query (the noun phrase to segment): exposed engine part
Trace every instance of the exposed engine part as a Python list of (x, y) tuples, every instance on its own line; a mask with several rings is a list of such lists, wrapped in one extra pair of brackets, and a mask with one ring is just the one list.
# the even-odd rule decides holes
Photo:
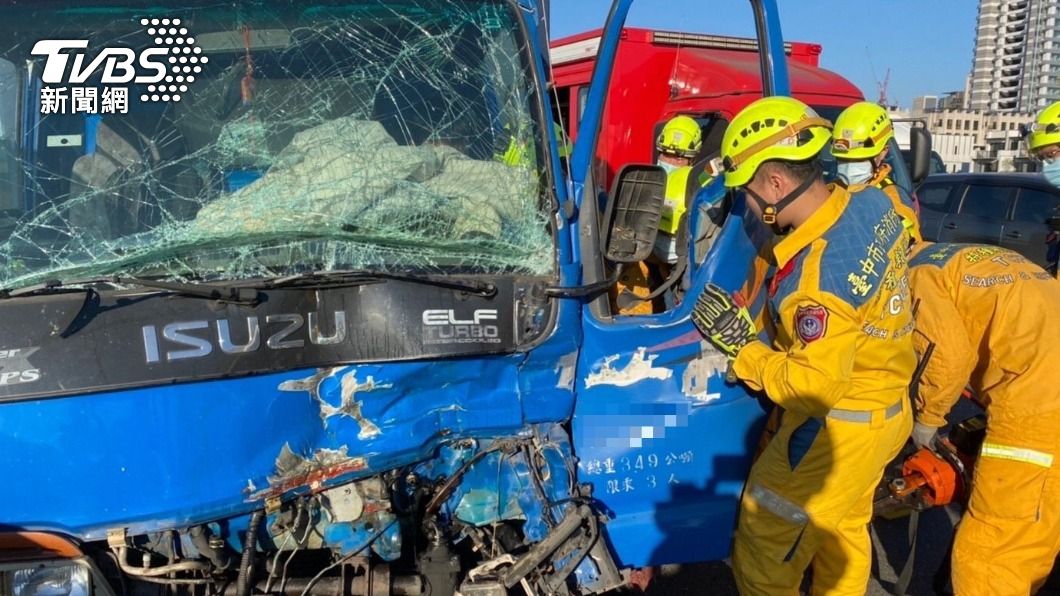
[(544, 594), (566, 594), (566, 581), (599, 538), (597, 520), (588, 505), (580, 505), (571, 508), (545, 539), (535, 544), (523, 555), (516, 557), (506, 553), (483, 563), (470, 572), (466, 581), (461, 584), (459, 592), (463, 594), (490, 595), (501, 594), (526, 580)]
[(474, 583), (466, 582), (460, 586), (460, 590), (456, 592), (456, 596), (507, 596), (508, 591), (500, 581), (486, 581), (488, 582)]
[(108, 545), (116, 556), (117, 563), (122, 572), (134, 577), (150, 581), (154, 579), (163, 580), (167, 583), (205, 583), (209, 580), (198, 578), (191, 578), (176, 580), (169, 576), (173, 574), (191, 572), (208, 573), (211, 569), (211, 562), (202, 560), (189, 560), (175, 561), (157, 566), (152, 565), (152, 557), (150, 553), (144, 551), (141, 566), (134, 566), (128, 559), (128, 554), (131, 549), (124, 529), (108, 531), (107, 537)]
[(513, 591), (543, 596), (602, 593), (624, 584), (599, 531), (600, 520), (588, 504), (590, 492), (577, 486), (569, 448), (562, 438), (536, 433), (517, 438), (493, 441), (465, 439), (443, 446), (436, 458), (417, 465), (333, 486), (313, 487), (305, 493), (271, 501), (266, 508), (239, 517), (188, 527), (128, 536), (124, 529), (110, 532), (107, 540), (122, 574), (133, 580), (173, 586), (206, 586), (210, 594), (332, 594), (343, 596), (420, 594), (434, 596), (501, 596)]
[(210, 561), (216, 571), (223, 571), (228, 569), (232, 562), (232, 554), (223, 539), (217, 536), (213, 536), (206, 524), (189, 528), (188, 534), (192, 543), (199, 552)]
[(498, 569), (504, 567), (514, 565), (516, 561), (515, 557), (510, 554), (506, 554), (487, 561), (472, 569), (468, 573), (468, 580), (472, 582), (495, 575)]
[(617, 589), (627, 584), (612, 557), (604, 540), (596, 539), (589, 551), (588, 556), (593, 562), (599, 575), (597, 582), (582, 586), (582, 591), (588, 594), (600, 594)]
[[(503, 575), (503, 582), (509, 589), (547, 561), (558, 564), (554, 566), (555, 571), (543, 579), (550, 593), (563, 583), (568, 575), (573, 571), (580, 559), (587, 555), (589, 546), (598, 538), (598, 530), (595, 516), (587, 505), (582, 505), (571, 509), (550, 535), (544, 540), (534, 545), (527, 554), (518, 561)], [(566, 563), (562, 564), (557, 554), (565, 555)], [(584, 551), (580, 558), (574, 553), (578, 550)]]
[(427, 505), (424, 516), (429, 519), (434, 515), (456, 487), (467, 470), (490, 453), (500, 450), (510, 450), (515, 448), (515, 443), (507, 441), (500, 441), (487, 448), (480, 449), (453, 474), (448, 478), (438, 490)]
[(425, 580), (428, 594), (437, 595), (453, 594), (459, 581), (461, 566), (459, 558), (440, 537), (436, 530), (427, 548), (418, 558), (417, 565), (417, 570)]
[[(273, 594), (296, 595), (310, 594), (317, 595), (356, 596), (418, 596), (426, 593), (424, 579), (417, 575), (392, 575), (387, 564), (372, 564), (366, 557), (351, 557), (336, 567), (338, 575), (316, 578), (293, 578), (287, 581), (283, 588), (275, 587), (266, 593)], [(237, 587), (228, 585), (219, 593), (227, 595), (235, 595)], [(257, 591), (266, 592), (265, 581), (259, 580), (255, 587)]]

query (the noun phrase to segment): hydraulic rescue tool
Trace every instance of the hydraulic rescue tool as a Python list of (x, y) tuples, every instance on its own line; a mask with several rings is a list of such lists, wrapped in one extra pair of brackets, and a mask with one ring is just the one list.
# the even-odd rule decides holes
[(891, 467), (878, 488), (874, 508), (874, 516), (894, 519), (913, 511), (921, 511), (934, 507), (965, 501), (968, 496), (976, 456), (985, 435), (986, 425), (985, 415), (976, 415), (955, 425), (947, 437), (936, 439), (935, 446), (918, 449)]

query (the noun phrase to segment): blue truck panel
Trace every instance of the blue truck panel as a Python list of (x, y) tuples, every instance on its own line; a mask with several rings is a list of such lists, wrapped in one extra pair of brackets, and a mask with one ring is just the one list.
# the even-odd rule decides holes
[[(447, 275), (446, 249), (435, 254), (431, 274), (405, 279), (390, 271), (340, 280), (342, 288), (388, 283), (419, 284), (447, 294), (445, 303), (413, 312), (357, 289), (340, 298), (343, 312), (370, 311), (364, 343), (384, 343), (388, 356), (345, 359), (323, 367), (302, 354), (283, 367), (253, 351), (293, 349), (313, 344), (326, 355), (331, 336), (314, 326), (312, 314), (276, 313), (247, 303), (247, 335), (235, 341), (226, 321), (159, 320), (142, 326), (148, 356), (128, 354), (129, 364), (156, 371), (123, 386), (108, 378), (46, 393), (0, 392), (0, 476), (18, 481), (0, 500), (4, 533), (42, 531), (66, 538), (112, 568), (110, 553), (126, 578), (148, 588), (160, 580), (254, 582), (259, 590), (273, 587), (258, 552), (275, 564), (282, 551), (320, 550), (327, 565), (297, 569), (295, 592), (329, 582), (375, 569), (412, 593), (430, 583), (439, 592), (509, 589), (522, 582), (544, 593), (566, 587), (593, 594), (620, 586), (619, 568), (722, 559), (728, 555), (739, 496), (766, 414), (765, 403), (723, 378), (728, 359), (703, 340), (690, 321), (693, 296), (708, 280), (734, 291), (742, 286), (766, 237), (738, 200), (703, 260), (689, 263), (686, 299), (664, 314), (614, 318), (598, 308), (601, 293), (581, 286), (598, 282), (604, 268), (595, 198), (610, 200), (589, 176), (617, 40), (633, 0), (614, 0), (568, 173), (561, 165), (549, 101), (541, 1), (484, 2), (473, 10), (452, 2), (437, 14), (458, 23), (447, 51), (461, 58), (479, 33), (496, 34), (505, 9), (518, 15), (520, 50), (501, 44), (512, 65), (528, 64), (529, 119), (498, 126), (502, 110), (494, 89), (455, 85), (484, 104), (493, 138), (457, 127), (447, 112), (419, 139), (380, 145), (379, 151), (433, 151), (410, 172), (393, 173), (416, 199), (442, 188), (451, 195), (431, 198), (435, 216), (454, 203), (449, 230), (463, 230), (450, 251), (515, 244), (548, 227), (552, 253), (524, 255), (555, 267), (525, 276), (504, 305), (466, 312), (469, 299), (492, 300), (476, 282), (491, 275), (484, 259), (474, 271)], [(183, 141), (189, 147), (209, 132), (229, 141), (206, 152), (232, 158), (227, 169), (202, 161), (164, 171), (196, 192), (224, 192), (224, 200), (249, 195), (314, 155), (324, 141), (349, 143), (328, 119), (274, 136), (306, 152), (265, 160), (238, 143), (272, 139), (253, 116), (222, 124), (214, 112), (266, 107), (268, 95), (297, 97), (291, 73), (267, 79), (285, 64), (276, 56), (252, 64), (251, 54), (286, 49), (298, 36), (278, 28), (215, 33), (210, 51), (241, 56), (207, 111), (189, 118)], [(42, 153), (38, 131), (59, 133), (72, 119), (37, 114), (40, 75), (29, 69), (22, 137), (27, 211), (41, 209), (41, 195), (104, 184), (91, 177), (114, 167), (127, 175), (175, 150), (120, 129), (112, 117), (91, 117), (84, 155)], [(112, 305), (98, 294), (128, 290), (111, 277), (42, 285), (4, 300), (41, 299), (41, 320), (56, 319), (48, 341), (66, 341), (94, 323), (110, 332), (97, 349), (127, 349), (127, 329), (107, 322), (146, 295), (165, 294), (166, 301), (207, 300), (229, 314), (242, 289), (253, 289), (272, 270), (260, 265), (227, 296), (203, 294), (203, 279), (183, 274), (168, 287), (145, 275)], [(534, 167), (543, 217), (489, 226), (461, 217), (490, 210), (431, 176), (465, 161), (482, 162), (459, 173), (481, 185), (512, 173), (497, 166)], [(782, 37), (774, 0), (752, 0), (771, 92), (788, 93)], [(121, 225), (168, 225), (186, 231), (216, 204), (205, 201), (193, 214), (177, 216), (180, 204), (133, 213)], [(101, 236), (84, 241), (82, 251), (105, 245), (112, 262), (132, 268), (128, 237), (166, 246), (169, 236)], [(360, 227), (373, 213), (367, 208), (341, 227), (342, 242), (314, 255), (326, 261), (352, 246), (372, 246)], [(12, 241), (0, 246), (2, 279), (26, 281), (24, 268), (47, 258), (26, 247), (16, 268)], [(316, 7), (311, 18), (376, 19), (391, 15), (383, 0), (356, 8)], [(281, 279), (322, 312), (329, 278), (300, 278), (302, 270)], [(72, 164), (82, 156), (97, 160), (38, 188), (29, 183), (41, 162)], [(702, 191), (690, 208), (690, 230), (726, 192), (718, 180)], [(310, 321), (305, 340), (258, 336), (258, 324), (302, 323)], [(216, 370), (193, 359), (211, 356), (266, 362), (257, 368)], [(361, 114), (347, 129), (391, 140), (420, 129), (382, 131)], [(439, 325), (448, 341), (483, 347), (419, 353)], [(127, 183), (97, 194), (109, 200), (134, 187), (136, 201), (159, 186), (149, 173), (141, 186)], [(73, 315), (55, 306), (67, 290), (85, 298)], [(245, 226), (248, 211), (231, 210), (218, 228)], [(372, 110), (416, 94), (385, 93), (370, 102)], [(1, 361), (29, 346), (0, 345), (0, 371), (15, 364)], [(193, 263), (195, 242), (166, 262)], [(110, 10), (86, 8), (79, 18), (110, 18)], [(299, 211), (289, 206), (269, 212), (274, 221)], [(440, 78), (450, 82), (474, 70), (457, 68)], [(253, 264), (261, 255), (249, 250), (233, 260)], [(498, 86), (520, 71), (499, 69)], [(535, 128), (540, 137), (527, 141), (519, 128)], [(121, 153), (142, 150), (151, 156), (138, 161)], [(342, 170), (337, 164), (314, 172), (321, 177)], [(426, 216), (414, 223), (425, 229), (439, 223)], [(179, 364), (196, 374), (164, 373)], [(96, 594), (116, 592), (97, 579)], [(376, 249), (389, 249), (398, 241), (387, 237)], [(528, 188), (521, 177), (506, 190)], [(488, 332), (507, 330), (494, 344)], [(18, 362), (38, 363), (29, 351)]]

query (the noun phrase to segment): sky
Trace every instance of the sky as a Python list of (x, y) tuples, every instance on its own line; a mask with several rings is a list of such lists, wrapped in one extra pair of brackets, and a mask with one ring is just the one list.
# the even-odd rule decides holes
[[(882, 82), (889, 67), (888, 100), (908, 108), (914, 97), (963, 89), (972, 61), (978, 0), (777, 0), (785, 40), (813, 42), (822, 45), (821, 66), (840, 74), (858, 86), (867, 98), (874, 100), (878, 97), (877, 81)], [(748, 0), (634, 0), (627, 24), (633, 26), (681, 31), (750, 36), (754, 35), (753, 17)], [(553, 38), (603, 26), (611, 0), (551, 0)]]

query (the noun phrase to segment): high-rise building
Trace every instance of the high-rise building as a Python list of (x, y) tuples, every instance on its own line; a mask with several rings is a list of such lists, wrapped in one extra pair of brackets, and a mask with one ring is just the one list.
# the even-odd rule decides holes
[(912, 110), (915, 112), (926, 112), (938, 109), (939, 97), (932, 95), (927, 95), (925, 96), (919, 96), (913, 99)]
[(1056, 0), (980, 0), (977, 24), (975, 51), (970, 80), (968, 106), (971, 110), (1032, 113), (1060, 99), (1060, 9)]
[(965, 95), (963, 90), (959, 91), (953, 91), (945, 93), (939, 100), (938, 107), (942, 109), (959, 110), (964, 109), (965, 101)]

